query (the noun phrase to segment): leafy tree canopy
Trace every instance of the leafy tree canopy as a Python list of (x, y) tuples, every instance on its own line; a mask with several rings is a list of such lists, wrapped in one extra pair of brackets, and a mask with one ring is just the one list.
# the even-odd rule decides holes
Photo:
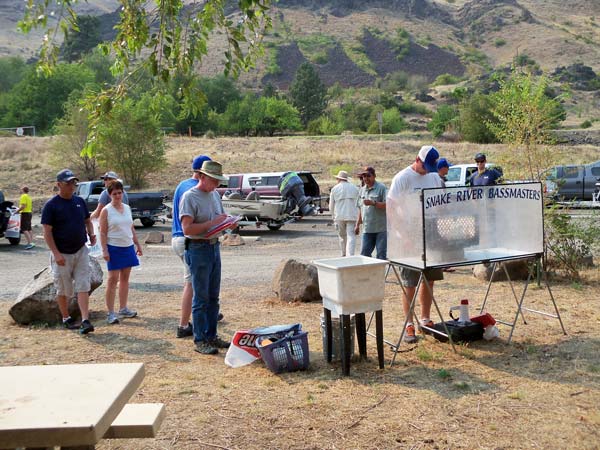
[[(174, 74), (182, 74), (185, 80), (191, 80), (196, 66), (208, 52), (208, 42), (212, 32), (218, 31), (226, 36), (228, 47), (225, 53), (224, 73), (235, 75), (251, 67), (256, 57), (262, 50), (262, 40), (265, 33), (271, 26), (271, 21), (267, 13), (272, 0), (238, 0), (237, 7), (232, 8), (228, 0), (207, 0), (199, 4), (186, 5), (183, 0), (165, 0), (149, 3), (138, 1), (120, 0), (120, 22), (116, 25), (117, 35), (112, 42), (100, 45), (105, 54), (114, 53), (113, 74), (118, 77), (118, 84), (88, 97), (86, 102), (91, 112), (90, 125), (90, 138), (85, 150), (92, 153), (97, 140), (95, 131), (103, 118), (110, 113), (115, 103), (124, 98), (128, 87), (135, 84), (138, 68), (147, 68), (158, 85), (166, 86)], [(44, 28), (46, 37), (41, 47), (39, 69), (49, 74), (57, 59), (56, 33), (60, 30), (66, 35), (77, 27), (77, 15), (73, 8), (80, 0), (63, 0), (56, 4), (47, 0), (28, 0), (23, 20), (19, 22), (19, 28), (25, 32), (38, 27)], [(191, 82), (183, 85), (180, 92), (183, 108), (192, 114), (198, 113), (202, 106), (202, 96), (198, 96), (196, 86)], [(53, 11), (58, 21), (57, 27), (48, 27), (48, 18)]]
[(68, 29), (61, 49), (64, 59), (69, 62), (77, 61), (84, 55), (88, 53), (101, 42), (100, 33), (100, 21), (97, 17), (88, 15), (84, 15), (76, 17), (76, 22), (72, 29)]

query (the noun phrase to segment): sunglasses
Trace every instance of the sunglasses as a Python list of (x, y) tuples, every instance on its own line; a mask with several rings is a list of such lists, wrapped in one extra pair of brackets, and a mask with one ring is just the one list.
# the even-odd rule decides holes
[(71, 185), (77, 185), (78, 183), (78, 181), (76, 180), (72, 180), (68, 181), (62, 181), (61, 183), (68, 185), (70, 184)]

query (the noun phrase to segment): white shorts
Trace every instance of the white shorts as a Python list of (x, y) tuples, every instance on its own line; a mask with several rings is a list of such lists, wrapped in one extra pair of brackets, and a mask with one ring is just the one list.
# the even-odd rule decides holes
[(172, 237), (172, 243), (171, 241), (172, 248), (174, 252), (181, 260), (183, 264), (184, 268), (184, 283), (191, 283), (191, 273), (188, 265), (185, 261), (184, 255), (185, 249), (185, 237), (181, 237), (177, 236), (178, 237)]
[(91, 288), (90, 277), (91, 274), (88, 248), (83, 244), (82, 248), (73, 254), (62, 254), (65, 260), (65, 265), (61, 266), (57, 264), (52, 253), (50, 257), (50, 262), (54, 280), (54, 284), (58, 296), (64, 296), (71, 299), (76, 293), (83, 292), (89, 292)]

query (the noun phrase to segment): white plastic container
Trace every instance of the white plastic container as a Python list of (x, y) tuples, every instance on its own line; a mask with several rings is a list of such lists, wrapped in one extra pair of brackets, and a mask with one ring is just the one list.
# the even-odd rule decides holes
[(387, 261), (363, 256), (351, 256), (345, 257), (315, 260), (313, 262), (318, 269), (319, 285), (320, 294), (323, 298), (323, 306), (336, 315), (345, 314), (353, 314), (381, 310), (384, 296), (385, 280), (385, 269), (388, 263)]

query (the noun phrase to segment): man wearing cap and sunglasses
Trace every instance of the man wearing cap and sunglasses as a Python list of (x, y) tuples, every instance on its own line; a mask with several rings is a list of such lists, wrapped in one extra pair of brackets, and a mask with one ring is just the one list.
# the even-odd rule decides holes
[[(199, 172), (199, 179), (197, 185), (184, 193), (179, 205), (179, 216), (185, 238), (185, 260), (190, 269), (193, 292), (192, 307), (192, 320), (195, 348), (198, 353), (209, 355), (217, 354), (219, 348), (229, 348), (229, 342), (221, 339), (217, 334), (217, 325), (219, 313), (219, 302), (221, 275), (221, 262), (219, 241), (217, 237), (208, 236), (208, 231), (222, 223), (226, 218), (219, 194), (215, 190), (219, 185), (221, 181), (227, 181), (227, 177), (223, 177), (222, 165), (215, 161), (204, 161)], [(238, 226), (232, 223), (231, 228)]]
[(477, 153), (474, 158), (477, 165), (477, 170), (467, 181), (467, 186), (485, 186), (496, 185), (503, 175), (497, 170), (493, 168), (486, 168), (486, 155), (482, 153)]
[[(438, 174), (437, 165), (439, 157), (439, 153), (435, 147), (428, 145), (422, 146), (414, 162), (394, 176), (388, 195), (388, 200), (392, 205), (395, 199), (399, 199), (405, 194), (417, 192), (425, 188), (431, 188), (442, 187), (443, 182)], [(432, 296), (434, 281), (443, 279), (443, 273), (441, 269), (428, 269), (424, 272), (431, 289), (423, 287), (419, 288), (419, 301), (421, 308), (421, 324), (431, 328), (434, 324), (430, 317), (432, 301)], [(400, 271), (401, 282), (404, 287), (402, 299), (404, 314), (409, 315), (410, 304), (415, 292), (420, 276), (420, 272), (403, 267)], [(406, 328), (404, 338), (405, 342), (412, 343), (416, 342), (415, 326), (410, 316)]]
[(360, 189), (358, 202), (359, 210), (358, 219), (355, 228), (355, 233), (358, 235), (360, 231), (360, 226), (363, 225), (361, 248), (361, 255), (370, 257), (375, 249), (377, 250), (377, 259), (387, 259), (387, 236), (386, 213), (386, 196), (387, 190), (384, 184), (376, 181), (376, 174), (373, 167), (367, 166), (358, 175), (363, 178), (364, 184)]
[[(79, 328), (79, 333), (84, 335), (95, 330), (89, 319), (90, 263), (86, 243), (88, 234), (92, 247), (96, 242), (96, 238), (85, 201), (74, 194), (79, 180), (69, 169), (59, 171), (56, 178), (58, 193), (43, 206), (41, 222), (43, 226), (44, 238), (51, 252), (51, 265), (57, 296), (56, 300), (63, 319), (63, 327), (70, 329)], [(75, 323), (74, 319), (69, 315), (67, 302), (76, 293), (78, 303), (82, 318), (81, 325)]]
[[(111, 199), (107, 189), (105, 189), (104, 189), (100, 195), (98, 202), (97, 207), (91, 215), (91, 219), (98, 219), (102, 210), (107, 204), (111, 203)], [(99, 177), (104, 180), (104, 184), (105, 188), (107, 188), (112, 181), (119, 180), (118, 175), (113, 171), (107, 171), (103, 176)], [(124, 189), (123, 192), (122, 203), (129, 205), (127, 194)]]

